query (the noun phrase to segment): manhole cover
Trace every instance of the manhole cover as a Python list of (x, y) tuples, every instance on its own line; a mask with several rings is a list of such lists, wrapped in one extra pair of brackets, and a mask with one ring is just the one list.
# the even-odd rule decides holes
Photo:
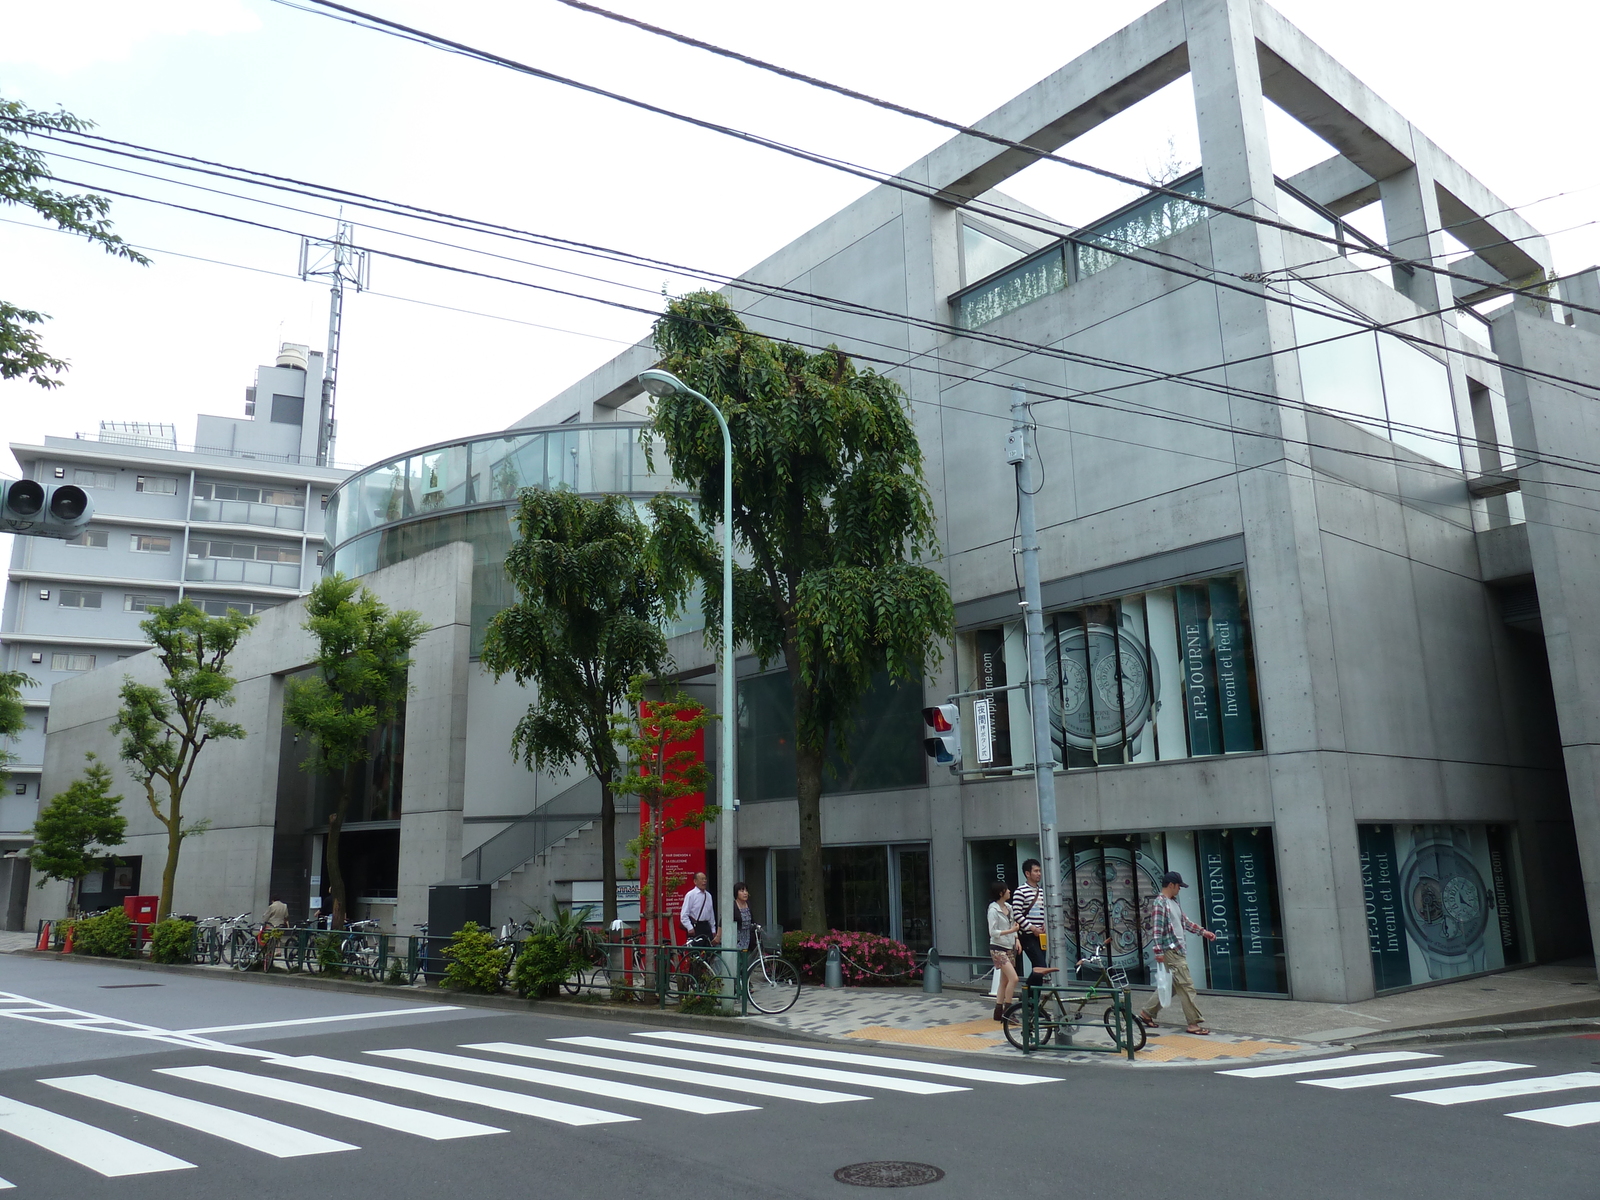
[(834, 1172), (834, 1178), (843, 1184), (867, 1187), (910, 1187), (936, 1182), (945, 1176), (942, 1170), (929, 1164), (903, 1161), (880, 1161), (855, 1164), (843, 1167)]

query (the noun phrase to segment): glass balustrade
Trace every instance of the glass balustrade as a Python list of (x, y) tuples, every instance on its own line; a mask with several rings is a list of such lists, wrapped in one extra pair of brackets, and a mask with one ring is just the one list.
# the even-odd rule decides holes
[(305, 528), (305, 508), (298, 506), (276, 505), (245, 501), (196, 498), (192, 503), (191, 519), (197, 521), (257, 526), (300, 531)]

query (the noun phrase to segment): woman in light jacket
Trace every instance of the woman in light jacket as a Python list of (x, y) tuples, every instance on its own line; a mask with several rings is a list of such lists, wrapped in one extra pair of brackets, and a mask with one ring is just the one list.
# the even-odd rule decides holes
[(1010, 1005), (1018, 977), (1014, 964), (1014, 959), (1018, 926), (1013, 919), (1009, 905), (1010, 889), (1003, 881), (997, 880), (991, 884), (992, 902), (987, 911), (987, 923), (989, 947), (995, 969), (1000, 972), (1000, 983), (997, 1002), (993, 1013), (995, 1021), (1002, 1021), (1005, 1009)]

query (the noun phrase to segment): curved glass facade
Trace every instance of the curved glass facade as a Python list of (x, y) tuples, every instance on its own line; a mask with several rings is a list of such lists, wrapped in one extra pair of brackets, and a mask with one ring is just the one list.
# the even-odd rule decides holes
[[(324, 572), (356, 577), (415, 557), (452, 542), (465, 541), (473, 547), (472, 654), (479, 653), (487, 621), (515, 599), (503, 564), (514, 540), (515, 499), (522, 488), (566, 489), (593, 495), (616, 494), (641, 499), (673, 489), (665, 452), (657, 446), (652, 471), (640, 439), (643, 423), (610, 422), (506, 431), (420, 449), (374, 465), (347, 478), (330, 496), (326, 518), (328, 551), (324, 557)], [(701, 627), (698, 611), (685, 614), (667, 630), (670, 635)]]

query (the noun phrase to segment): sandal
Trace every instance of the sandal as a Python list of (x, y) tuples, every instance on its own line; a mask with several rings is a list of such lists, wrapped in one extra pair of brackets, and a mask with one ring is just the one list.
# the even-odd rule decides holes
[(1155, 1019), (1148, 1017), (1142, 1012), (1135, 1015), (1145, 1029), (1150, 1030), (1155, 1029), (1159, 1027), (1159, 1022)]
[(1186, 1033), (1193, 1035), (1210, 1035), (1212, 1031), (1203, 1026), (1190, 1026), (1186, 1028)]

